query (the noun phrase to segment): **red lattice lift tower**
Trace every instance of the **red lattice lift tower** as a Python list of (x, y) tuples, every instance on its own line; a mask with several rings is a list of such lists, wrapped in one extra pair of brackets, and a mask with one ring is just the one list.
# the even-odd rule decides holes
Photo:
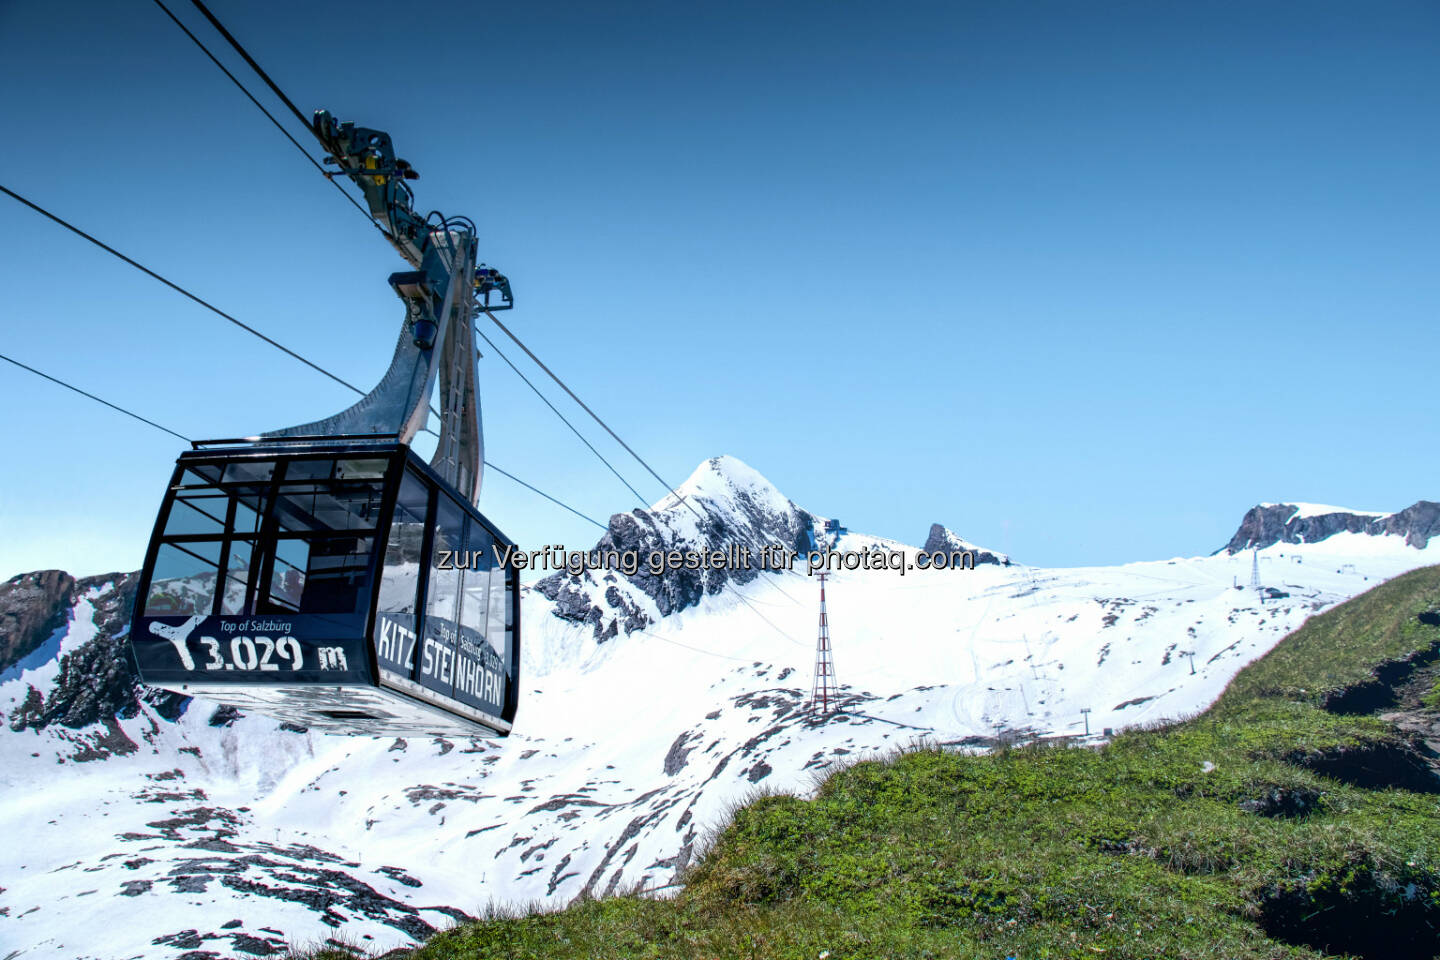
[(829, 632), (825, 593), (825, 582), (828, 574), (821, 571), (818, 575), (820, 583), (820, 599), (819, 628), (810, 709), (823, 716), (831, 712), (838, 699), (838, 688), (836, 683), (834, 665)]

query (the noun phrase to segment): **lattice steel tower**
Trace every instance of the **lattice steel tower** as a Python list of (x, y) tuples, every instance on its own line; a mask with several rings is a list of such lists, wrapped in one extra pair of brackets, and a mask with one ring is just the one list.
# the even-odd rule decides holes
[(1258, 548), (1252, 551), (1252, 569), (1250, 583), (1250, 588), (1256, 591), (1259, 596), (1262, 603), (1264, 599), (1261, 589), (1261, 584), (1258, 566)]
[(819, 628), (810, 709), (824, 716), (831, 711), (838, 698), (838, 687), (836, 683), (834, 665), (829, 632), (825, 593), (825, 582), (828, 574), (823, 572), (818, 574), (820, 585), (820, 597)]

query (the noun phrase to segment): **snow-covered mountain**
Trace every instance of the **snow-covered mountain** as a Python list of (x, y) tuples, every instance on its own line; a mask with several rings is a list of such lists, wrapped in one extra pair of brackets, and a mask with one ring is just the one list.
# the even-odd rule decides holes
[[(122, 652), (134, 587), (129, 575), (75, 580), (52, 570), (0, 585), (0, 832), (0, 957), (251, 957), (336, 936), (376, 949), (405, 943), (499, 901), (556, 903), (641, 885), (662, 895), (728, 807), (758, 786), (805, 793), (818, 770), (923, 737), (974, 750), (1015, 735), (1078, 736), (1189, 713), (1206, 706), (1238, 670), (1311, 615), (1405, 570), (1440, 561), (1421, 503), (1399, 514), (1321, 513), (1319, 528), (1298, 504), (1254, 508), (1229, 546), (1213, 555), (1101, 568), (1035, 569), (970, 544), (937, 523), (920, 549), (974, 549), (975, 569), (833, 570), (826, 595), (844, 711), (825, 719), (807, 714), (819, 590), (800, 559), (793, 570), (557, 573), (526, 590), (523, 693), (515, 734), (506, 740), (351, 738), (313, 734), (205, 703), (137, 689)], [(704, 463), (673, 498), (613, 519), (598, 549), (640, 550), (781, 546), (803, 553), (815, 543), (918, 560), (918, 548), (875, 536), (831, 530), (742, 462), (725, 456)], [(1265, 600), (1248, 588), (1255, 545)]]

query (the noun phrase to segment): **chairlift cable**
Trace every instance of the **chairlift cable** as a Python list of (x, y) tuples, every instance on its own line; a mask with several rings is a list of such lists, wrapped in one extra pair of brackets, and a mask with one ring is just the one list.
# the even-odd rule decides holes
[(641, 629), (634, 632), (695, 652), (719, 658), (745, 663), (753, 662), (753, 658), (741, 658), (708, 651), (695, 647)]
[[(227, 313), (200, 297), (157, 273), (53, 213), (0, 184), (0, 191), (107, 252), (207, 309), (313, 369), (363, 397), (364, 392), (354, 385), (343, 379)], [(484, 312), (498, 325), (543, 369), (579, 404), (652, 474), (663, 484), (666, 483), (626, 444), (577, 397), (522, 343), (489, 312)], [(770, 626), (792, 643), (796, 642), (746, 601), (746, 599), (736, 591), (735, 596)], [(703, 521), (702, 517), (689, 502), (670, 489), (671, 493), (681, 502), (685, 503)], [(585, 519), (603, 528), (605, 526), (590, 518)], [(151, 423), (158, 428), (174, 433), (167, 428)], [(97, 401), (113, 406), (107, 402), (95, 397)], [(566, 507), (573, 512), (585, 516), (572, 508)], [(138, 419), (145, 419), (136, 415), (130, 414)], [(116, 406), (122, 412), (131, 413)], [(188, 442), (188, 438), (180, 437)], [(71, 388), (81, 392), (78, 388)], [(627, 481), (626, 486), (630, 486)]]
[[(688, 500), (684, 498), (623, 440), (500, 321), (494, 315), (489, 309), (482, 311), (543, 370), (617, 442), (649, 472), (677, 501), (684, 504), (704, 524), (705, 518)], [(201, 0), (192, 0), (193, 5), (197, 8), (302, 124), (309, 130), (312, 126), (289, 98)], [(756, 610), (738, 591), (734, 591), (737, 598), (774, 629), (792, 643), (796, 642)], [(634, 488), (620, 476), (623, 483), (634, 492)], [(642, 504), (644, 500), (636, 493)], [(619, 477), (618, 471), (611, 470)]]

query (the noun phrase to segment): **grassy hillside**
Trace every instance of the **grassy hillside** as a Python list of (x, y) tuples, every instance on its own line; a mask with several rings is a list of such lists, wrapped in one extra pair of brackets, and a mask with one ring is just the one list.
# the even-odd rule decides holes
[[(769, 795), (740, 808), (671, 901), (629, 895), (581, 903), (557, 913), (495, 917), (437, 935), (413, 955), (418, 958), (791, 958), (813, 960), (892, 957), (1266, 958), (1348, 955), (1402, 960), (1440, 956), (1440, 787), (1421, 745), (1368, 711), (1389, 704), (1397, 682), (1415, 682), (1414, 653), (1440, 651), (1440, 566), (1411, 572), (1314, 619), (1240, 674), (1211, 711), (1165, 729), (1128, 732), (1101, 750), (1028, 747), (971, 757), (920, 747), (887, 759), (858, 763), (827, 778), (812, 801)], [(1398, 704), (1422, 715), (1421, 695)]]

